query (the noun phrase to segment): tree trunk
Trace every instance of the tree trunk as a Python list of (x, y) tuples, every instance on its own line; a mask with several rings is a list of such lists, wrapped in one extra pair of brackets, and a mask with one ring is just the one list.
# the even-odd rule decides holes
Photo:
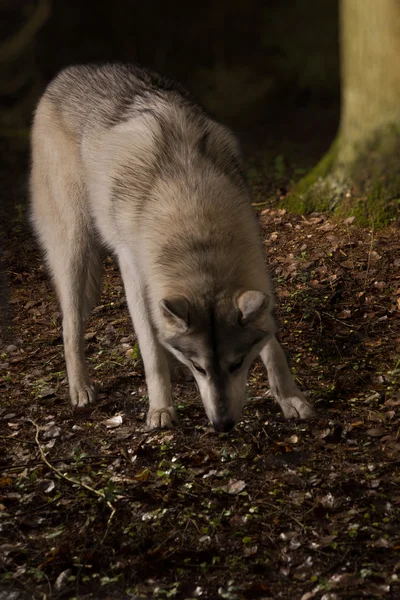
[(398, 215), (400, 192), (400, 55), (400, 0), (340, 0), (340, 36), (342, 101), (340, 124), (338, 134), (329, 151), (312, 172), (299, 182), (287, 199), (287, 206), (301, 212), (320, 210), (331, 210), (340, 215), (356, 215), (360, 221), (379, 224), (392, 220)]

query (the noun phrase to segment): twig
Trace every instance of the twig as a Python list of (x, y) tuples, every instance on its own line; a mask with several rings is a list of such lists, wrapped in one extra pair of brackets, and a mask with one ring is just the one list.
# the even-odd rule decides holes
[(331, 256), (329, 256), (328, 252), (323, 249), (322, 250), (322, 251), (326, 258), (328, 260), (341, 270), (341, 276), (345, 279), (347, 278), (349, 281), (353, 282), (354, 280), (350, 275), (341, 265), (338, 261)]
[(110, 516), (107, 522), (106, 530), (102, 540), (103, 543), (108, 533), (110, 524), (115, 514), (116, 510), (115, 508), (109, 500), (108, 501), (105, 494), (103, 491), (99, 491), (88, 485), (82, 482), (80, 482), (64, 474), (58, 469), (51, 464), (47, 459), (44, 453), (41, 445), (39, 439), (39, 435), (40, 429), (36, 422), (29, 419), (28, 421), (32, 423), (36, 430), (35, 437), (35, 441), (38, 447), (41, 457), (43, 461), (49, 469), (55, 473), (62, 479), (72, 484), (87, 490), (88, 491), (93, 494), (105, 501), (111, 512)]
[(35, 442), (27, 441), (29, 440), (24, 440), (12, 435), (8, 436), (4, 436), (0, 435), (0, 439), (13, 440), (17, 441), (19, 443), (23, 443), (33, 445), (35, 445)]
[[(63, 462), (61, 463), (73, 462), (77, 463), (86, 460), (96, 460), (105, 461), (108, 459), (116, 459), (121, 458), (121, 455), (108, 455), (104, 456), (96, 455), (89, 455), (81, 457), (78, 459), (74, 457), (68, 457), (53, 459), (53, 463)], [(33, 467), (41, 463), (36, 460), (33, 460), (21, 463), (18, 463), (7, 469), (7, 471), (12, 471), (10, 470), (29, 467)], [(0, 468), (6, 467), (7, 463), (0, 463)], [(28, 442), (34, 445), (36, 445), (36, 442)], [(23, 443), (28, 443), (27, 441)]]
[(352, 266), (353, 280), (355, 280), (355, 265), (353, 249), (351, 243), (351, 241), (349, 229), (349, 225), (348, 224), (346, 225), (347, 229), (347, 236), (348, 238), (350, 251)]
[(368, 256), (367, 268), (364, 283), (364, 293), (366, 290), (367, 284), (370, 267), (371, 257), (373, 244), (374, 242), (374, 221), (372, 224), (371, 241)]
[(353, 330), (356, 330), (357, 332), (357, 327), (353, 325), (350, 325), (337, 318), (326, 312), (322, 311), (320, 313), (340, 323), (341, 325)]
[(44, 453), (41, 445), (39, 439), (39, 434), (40, 430), (38, 425), (33, 421), (29, 420), (34, 426), (36, 428), (35, 441), (38, 447), (43, 462), (47, 465), (49, 469), (56, 473), (59, 477), (75, 485), (82, 487), (104, 500), (105, 500), (105, 496), (104, 492), (100, 492), (84, 483), (78, 481), (68, 476), (63, 474), (60, 470), (53, 466), (47, 459)]

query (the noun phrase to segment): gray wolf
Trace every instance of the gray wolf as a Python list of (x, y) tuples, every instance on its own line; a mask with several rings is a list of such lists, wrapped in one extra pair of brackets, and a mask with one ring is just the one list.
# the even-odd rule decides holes
[(71, 403), (80, 408), (93, 401), (96, 395), (84, 358), (84, 323), (100, 292), (103, 249), (111, 251), (118, 259), (129, 308), (143, 358), (149, 399), (148, 428), (171, 427), (177, 418), (172, 402), (168, 353), (188, 367), (195, 378), (206, 413), (216, 431), (227, 432), (240, 420), (249, 366), (258, 354), (266, 366), (271, 391), (286, 417), (312, 418), (314, 412), (292, 379), (283, 350), (277, 340), (273, 312), (274, 301), (258, 225), (252, 209), (241, 165), (241, 158), (237, 140), (229, 130), (209, 117), (179, 85), (140, 67), (118, 64), (67, 67), (49, 84), (36, 109), (32, 133), (31, 210), (33, 224), (46, 256), (62, 309), (63, 337)]

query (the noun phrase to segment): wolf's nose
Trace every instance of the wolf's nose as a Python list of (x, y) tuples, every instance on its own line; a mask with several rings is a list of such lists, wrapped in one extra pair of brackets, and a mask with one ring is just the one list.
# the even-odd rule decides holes
[(235, 424), (235, 420), (228, 418), (223, 418), (223, 419), (216, 421), (213, 422), (213, 426), (215, 430), (216, 431), (222, 433), (226, 433), (230, 431), (234, 428)]

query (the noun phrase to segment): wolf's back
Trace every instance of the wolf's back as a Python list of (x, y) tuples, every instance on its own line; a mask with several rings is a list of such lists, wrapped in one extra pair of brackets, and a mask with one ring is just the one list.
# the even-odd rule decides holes
[(61, 116), (73, 123), (77, 130), (81, 131), (92, 124), (110, 127), (137, 115), (136, 111), (151, 110), (156, 102), (162, 99), (166, 101), (177, 100), (190, 106), (196, 106), (185, 89), (177, 83), (152, 72), (133, 65), (117, 63), (113, 64), (83, 65), (69, 67), (60, 72), (49, 85), (42, 98), (52, 103)]

